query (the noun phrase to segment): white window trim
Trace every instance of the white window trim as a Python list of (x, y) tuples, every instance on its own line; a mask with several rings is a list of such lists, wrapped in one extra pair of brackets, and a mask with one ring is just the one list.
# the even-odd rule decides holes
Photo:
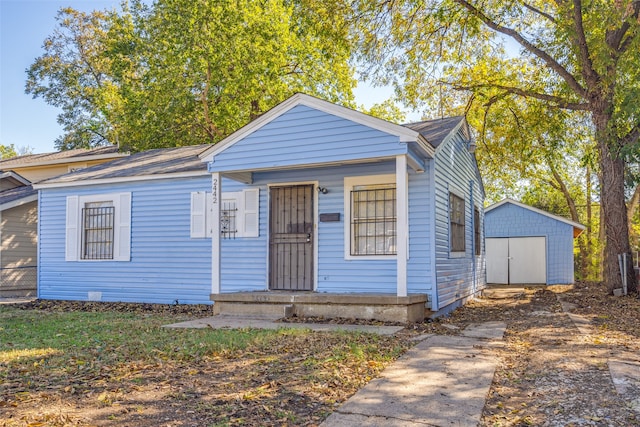
[[(468, 226), (468, 222), (466, 217), (468, 201), (466, 199), (464, 192), (460, 191), (456, 188), (449, 187), (447, 191), (446, 197), (447, 203), (447, 223), (448, 237), (447, 242), (449, 254), (449, 258), (463, 258), (467, 256), (468, 245), (466, 241), (467, 237)], [(451, 209), (449, 197), (449, 193), (452, 193), (463, 200), (464, 204), (464, 211), (463, 213), (465, 221), (465, 251), (451, 251)]]
[(396, 185), (396, 174), (385, 174), (383, 175), (353, 176), (344, 178), (344, 260), (393, 260), (397, 259), (397, 254), (391, 255), (361, 255), (357, 256), (351, 255), (350, 246), (351, 248), (351, 224), (352, 220), (351, 215), (351, 192), (354, 187), (365, 185)]
[[(131, 192), (125, 192), (123, 193), (116, 193), (100, 194), (81, 196), (67, 196), (66, 215), (65, 258), (66, 261), (88, 262), (116, 262), (130, 261), (131, 225)], [(112, 203), (114, 208), (114, 228), (113, 259), (82, 259), (82, 209), (86, 203), (97, 202), (102, 202), (107, 201)]]
[[(252, 188), (234, 192), (222, 192), (221, 201), (235, 201), (237, 210), (235, 219), (237, 232), (234, 238), (250, 238), (259, 237), (259, 188)], [(211, 192), (191, 192), (191, 211), (190, 238), (212, 238), (213, 205)]]

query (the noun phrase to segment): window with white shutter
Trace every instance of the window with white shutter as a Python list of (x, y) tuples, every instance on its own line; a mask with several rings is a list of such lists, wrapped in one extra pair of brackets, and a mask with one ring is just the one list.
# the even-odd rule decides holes
[[(247, 189), (236, 192), (223, 192), (221, 198), (220, 227), (222, 239), (230, 239), (252, 237), (259, 237), (259, 189)], [(211, 238), (212, 222), (212, 206), (211, 193), (199, 192), (192, 192), (191, 197), (191, 238)]]
[(82, 196), (67, 196), (66, 204), (65, 261), (130, 261), (131, 217), (131, 193), (113, 193), (109, 194)]

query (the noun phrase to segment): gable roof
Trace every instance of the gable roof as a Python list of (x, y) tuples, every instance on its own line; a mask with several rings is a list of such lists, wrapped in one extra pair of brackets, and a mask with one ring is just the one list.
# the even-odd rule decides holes
[(19, 174), (13, 171), (8, 171), (4, 172), (0, 170), (0, 180), (5, 179), (13, 181), (19, 184), (20, 185), (27, 185), (31, 182)]
[(454, 117), (449, 117), (405, 124), (403, 126), (419, 132), (432, 146), (436, 148), (445, 140), (447, 136), (465, 121), (464, 116), (452, 116)]
[(434, 156), (435, 148), (417, 131), (408, 127), (392, 123), (315, 97), (301, 93), (297, 93), (233, 133), (203, 152), (200, 156), (203, 162), (210, 162), (214, 156), (281, 116), (298, 105), (302, 105), (346, 119), (392, 135), (398, 136), (401, 142), (417, 142), (430, 157)]
[(31, 154), (0, 160), (0, 170), (8, 170), (14, 168), (53, 165), (63, 163), (87, 161), (123, 157), (128, 156), (130, 153), (120, 153), (117, 146), (106, 146), (93, 149), (79, 149), (67, 150), (56, 152), (36, 154)]
[(198, 156), (202, 151), (210, 147), (209, 143), (204, 145), (190, 146), (149, 150), (73, 172), (45, 180), (35, 185), (35, 189), (86, 185), (102, 183), (135, 181), (173, 177), (197, 176), (207, 174), (207, 165), (201, 162)]
[(485, 214), (486, 214), (495, 209), (506, 204), (511, 204), (545, 216), (558, 221), (571, 225), (574, 229), (574, 238), (581, 234), (586, 228), (586, 226), (568, 219), (551, 213), (525, 204), (509, 198), (506, 198), (490, 206), (485, 209)]
[(1, 211), (22, 205), (22, 204), (37, 200), (38, 195), (36, 190), (30, 185), (24, 185), (0, 192), (0, 211)]

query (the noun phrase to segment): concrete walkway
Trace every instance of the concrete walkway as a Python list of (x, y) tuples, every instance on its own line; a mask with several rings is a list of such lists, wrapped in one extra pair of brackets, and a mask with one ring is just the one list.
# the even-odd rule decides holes
[(309, 329), (315, 331), (333, 331), (340, 330), (373, 333), (381, 335), (392, 335), (404, 328), (401, 326), (386, 326), (364, 325), (339, 324), (329, 323), (324, 324), (316, 323), (288, 323), (275, 321), (281, 316), (274, 317), (262, 316), (246, 316), (224, 315), (219, 315), (211, 317), (199, 319), (191, 321), (177, 323), (163, 326), (167, 328), (207, 328), (220, 329), (224, 328), (237, 329), (247, 328), (268, 329), (290, 328), (297, 329)]
[(463, 331), (462, 336), (449, 336), (433, 335), (418, 344), (382, 373), (381, 377), (372, 381), (354, 395), (335, 412), (327, 418), (321, 427), (372, 426), (478, 426), (498, 361), (489, 351), (491, 346), (499, 344), (506, 328), (503, 322), (488, 322), (477, 325), (471, 325)]

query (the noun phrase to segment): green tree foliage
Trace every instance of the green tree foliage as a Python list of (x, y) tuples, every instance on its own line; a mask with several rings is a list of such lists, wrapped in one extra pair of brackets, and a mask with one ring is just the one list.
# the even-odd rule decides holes
[(59, 120), (66, 132), (56, 143), (61, 149), (115, 143), (134, 151), (151, 148), (216, 142), (296, 92), (304, 92), (352, 107), (353, 69), (349, 63), (351, 48), (346, 36), (349, 29), (338, 3), (303, 0), (269, 0), (258, 2), (247, 0), (224, 2), (209, 0), (159, 0), (150, 5), (135, 0), (121, 12), (94, 12), (87, 14), (70, 9), (61, 10), (58, 17), (59, 27), (44, 43), (45, 53), (34, 62), (28, 72), (27, 92), (42, 97), (49, 103), (63, 108)]
[[(637, 101), (640, 97), (640, 78), (637, 53), (640, 49), (639, 0), (604, 1), (558, 0), (551, 2), (540, 0), (522, 1), (487, 0), (407, 0), (394, 2), (362, 0), (355, 5), (363, 22), (360, 28), (364, 60), (384, 66), (372, 70), (380, 82), (394, 82), (409, 104), (418, 106), (428, 104), (433, 110), (442, 98), (440, 90), (460, 92), (450, 98), (462, 97), (471, 102), (466, 106), (497, 115), (495, 120), (488, 118), (486, 125), (500, 123), (497, 117), (508, 113), (492, 107), (496, 104), (508, 106), (523, 102), (542, 105), (554, 114), (587, 114), (592, 130), (592, 150), (598, 162), (605, 241), (604, 279), (610, 289), (620, 287), (622, 280), (618, 267), (617, 254), (630, 252), (625, 201), (625, 169), (629, 160), (636, 157), (640, 128)], [(555, 131), (551, 123), (543, 136)], [(635, 287), (635, 277), (630, 273), (629, 282)], [(488, 128), (482, 131), (499, 134), (498, 130)]]
[(5, 159), (6, 159), (17, 156), (17, 151), (13, 143), (9, 145), (0, 145), (0, 160)]

